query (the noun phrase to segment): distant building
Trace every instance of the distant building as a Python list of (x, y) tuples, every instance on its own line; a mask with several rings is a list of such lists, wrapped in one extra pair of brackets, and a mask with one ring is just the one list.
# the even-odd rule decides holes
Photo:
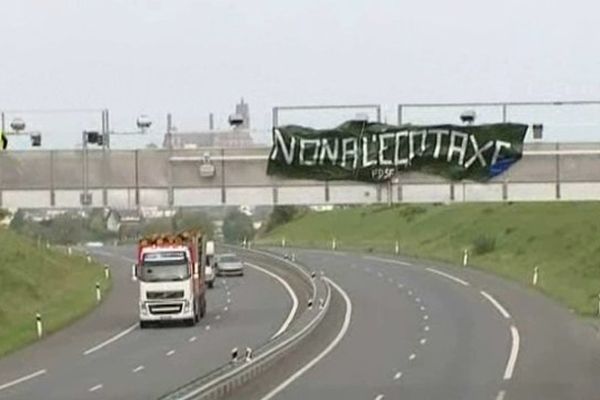
[(108, 212), (108, 216), (106, 218), (106, 227), (108, 231), (114, 232), (118, 232), (125, 226), (140, 226), (143, 220), (141, 213), (136, 210), (116, 210), (112, 209)]
[(163, 144), (163, 148), (169, 148), (169, 139), (173, 149), (192, 149), (209, 147), (224, 148), (241, 148), (254, 147), (255, 145), (250, 133), (250, 124), (249, 105), (242, 100), (236, 106), (235, 113), (231, 114), (229, 118), (231, 129), (227, 130), (213, 130), (211, 121), (211, 129), (204, 131), (180, 132), (174, 132), (170, 135), (165, 133)]

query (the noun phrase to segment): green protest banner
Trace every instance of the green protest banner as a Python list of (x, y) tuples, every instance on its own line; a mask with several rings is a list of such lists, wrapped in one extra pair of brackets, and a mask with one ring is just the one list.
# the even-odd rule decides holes
[(452, 180), (468, 179), (478, 181), (485, 181), (503, 172), (522, 157), (523, 143), (528, 126), (523, 124), (505, 123), (478, 125), (405, 125), (397, 126), (386, 124), (361, 121), (348, 121), (333, 129), (318, 130), (294, 125), (282, 126), (273, 128), (273, 144), (268, 161), (267, 174), (302, 179), (331, 180), (354, 180), (376, 182), (390, 180), (397, 172), (416, 171), (439, 175)]

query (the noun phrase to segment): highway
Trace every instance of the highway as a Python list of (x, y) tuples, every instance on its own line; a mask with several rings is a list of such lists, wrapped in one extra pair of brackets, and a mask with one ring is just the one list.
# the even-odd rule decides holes
[[(520, 285), (467, 268), (456, 268), (422, 261), (326, 251), (287, 249), (288, 253), (295, 252), (299, 263), (321, 270), (339, 286), (326, 323), (295, 352), (296, 362), (290, 357), (277, 369), (238, 393), (236, 398), (268, 400), (273, 399), (296, 400), (317, 398), (338, 399), (458, 399), (462, 400), (600, 399), (600, 338), (594, 324), (584, 321), (540, 294)], [(344, 319), (349, 316), (349, 323), (345, 331)]]
[[(600, 334), (596, 324), (577, 317), (559, 305), (529, 288), (468, 268), (461, 268), (406, 258), (313, 250), (285, 249), (286, 253), (294, 252), (299, 263), (323, 276), (332, 287), (331, 303), (324, 320), (306, 340), (267, 371), (233, 393), (229, 398), (265, 400), (276, 399), (459, 399), (463, 400), (596, 399), (600, 397)], [(130, 280), (131, 248), (104, 248), (98, 258), (111, 264), (114, 280), (114, 291), (99, 308), (67, 329), (0, 360), (0, 399), (154, 399), (228, 361), (231, 348), (256, 347), (283, 330), (305, 308), (310, 291), (309, 284), (278, 268), (270, 255), (238, 251), (251, 265), (243, 278), (222, 279), (210, 293), (208, 316), (195, 328), (180, 327), (140, 330), (136, 324), (137, 285)]]
[(287, 287), (269, 271), (274, 269), (254, 261), (258, 268), (247, 267), (245, 277), (218, 278), (214, 289), (209, 290), (207, 316), (194, 328), (177, 326), (140, 330), (137, 324), (137, 310), (138, 292), (137, 283), (131, 281), (131, 266), (135, 252), (133, 248), (106, 248), (96, 250), (95, 258), (110, 265), (114, 283), (112, 292), (96, 310), (67, 328), (8, 356), (0, 359), (0, 399), (55, 399), (59, 400), (106, 399), (153, 399), (229, 361), (231, 348), (237, 347), (243, 349), (260, 345), (285, 328), (299, 311), (296, 292), (302, 292), (292, 280)]

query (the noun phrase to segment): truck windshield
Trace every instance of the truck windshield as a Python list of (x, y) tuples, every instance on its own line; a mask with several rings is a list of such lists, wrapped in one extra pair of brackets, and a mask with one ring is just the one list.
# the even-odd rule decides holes
[(150, 282), (163, 281), (176, 281), (188, 279), (190, 276), (190, 272), (188, 266), (188, 261), (185, 252), (162, 252), (158, 253), (152, 253), (144, 255), (140, 276), (141, 280)]

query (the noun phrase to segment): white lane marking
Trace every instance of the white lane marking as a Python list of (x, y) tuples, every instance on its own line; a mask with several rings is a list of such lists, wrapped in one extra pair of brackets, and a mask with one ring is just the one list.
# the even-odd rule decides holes
[(131, 371), (134, 373), (136, 373), (141, 371), (145, 369), (146, 368), (142, 365), (140, 365), (138, 366)]
[(337, 284), (326, 276), (324, 279), (336, 290), (340, 293), (344, 300), (346, 305), (346, 309), (343, 324), (340, 330), (336, 336), (323, 351), (301, 368), (272, 390), (259, 400), (267, 400), (271, 399), (284, 390), (288, 386), (316, 364), (333, 350), (343, 338), (348, 330), (350, 325), (352, 312), (352, 303), (347, 293)]
[(383, 276), (384, 275), (380, 272), (377, 273), (377, 274), (379, 278), (382, 278)]
[(497, 396), (496, 399), (497, 400), (504, 400), (506, 392), (504, 391), (506, 390), (502, 390), (500, 391), (499, 391)]
[(423, 320), (428, 320), (429, 318), (429, 317), (426, 313), (423, 317)]
[(412, 296), (413, 294), (412, 290), (409, 290), (408, 293), (409, 296)]
[(420, 310), (423, 311), (427, 310), (426, 309), (425, 306), (420, 306)]
[(137, 328), (139, 323), (137, 322), (129, 327), (117, 334), (103, 342), (95, 346), (84, 351), (83, 354), (85, 356), (93, 353), (114, 342), (118, 340), (126, 335), (130, 333)]
[(384, 399), (384, 395), (382, 394), (380, 394), (376, 396), (374, 400), (382, 400)]
[(415, 300), (416, 303), (420, 303), (421, 301), (422, 300), (418, 297), (416, 297)]
[(271, 338), (272, 339), (280, 335), (287, 330), (297, 312), (299, 303), (297, 297), (295, 293), (289, 284), (282, 278), (280, 276), (254, 264), (247, 263), (247, 265), (258, 270), (259, 271), (264, 273), (271, 277), (280, 283), (285, 289), (290, 297), (292, 302), (292, 306), (288, 315), (281, 326), (277, 331)]
[(102, 384), (98, 384), (98, 385), (92, 387), (87, 390), (90, 392), (94, 392), (103, 388), (103, 385)]
[(228, 290), (226, 294), (228, 298), (229, 297), (231, 296), (231, 292), (229, 291)]
[(195, 336), (191, 336), (193, 337), (190, 337), (188, 341), (191, 342), (192, 342), (196, 341), (197, 337)]
[(388, 282), (391, 283), (395, 282), (394, 281), (393, 278), (388, 278)]
[(394, 378), (392, 379), (396, 380), (400, 379), (402, 376), (402, 372), (397, 372), (394, 376)]
[(220, 315), (216, 315), (215, 318), (215, 320), (220, 320), (221, 316)]
[(427, 340), (426, 338), (422, 338), (420, 341), (421, 346), (422, 345), (426, 344)]
[(225, 313), (226, 312), (229, 310), (228, 306), (225, 306), (224, 309)]
[(373, 256), (363, 256), (364, 259), (372, 260), (377, 261), (388, 263), (397, 264), (405, 266), (412, 266), (412, 264), (407, 262), (396, 260), (384, 258)]
[(231, 304), (231, 302), (232, 302), (230, 298), (227, 298), (227, 304)]
[(397, 285), (399, 289), (400, 289), (404, 287), (404, 285), (400, 283)]
[(409, 356), (409, 360), (411, 360), (411, 361), (415, 359), (416, 358), (416, 354), (414, 353), (413, 353)]
[(427, 324), (424, 328), (424, 332), (425, 330), (426, 332), (430, 330), (430, 328)]
[(210, 325), (206, 325), (205, 327), (205, 331), (206, 329), (207, 331), (211, 329)]
[(43, 375), (47, 373), (47, 369), (42, 369), (14, 380), (0, 385), (0, 391), (16, 385), (34, 378)]
[(428, 271), (444, 277), (451, 280), (464, 286), (470, 286), (470, 283), (455, 276), (436, 269), (434, 268), (429, 268), (429, 267), (425, 269), (428, 270)]
[(496, 299), (486, 292), (482, 290), (482, 291), (479, 292), (493, 305), (504, 318), (509, 319), (510, 315), (507, 311)]
[(504, 380), (510, 380), (512, 377), (516, 363), (519, 351), (520, 341), (519, 333), (517, 329), (513, 324), (510, 328), (512, 339), (512, 344), (504, 375)]
[(175, 350), (169, 350), (166, 354), (166, 356), (173, 356), (171, 355), (175, 354)]

